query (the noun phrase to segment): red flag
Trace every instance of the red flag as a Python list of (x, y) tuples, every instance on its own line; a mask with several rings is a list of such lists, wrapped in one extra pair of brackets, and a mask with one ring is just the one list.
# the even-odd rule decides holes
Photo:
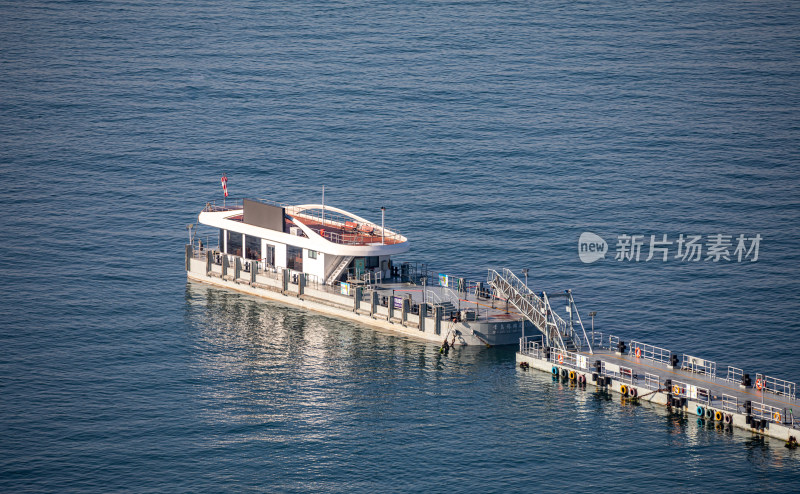
[(226, 175), (224, 173), (223, 176), (221, 178), (222, 187), (224, 192), (224, 196), (227, 197), (228, 197), (227, 183), (228, 180)]

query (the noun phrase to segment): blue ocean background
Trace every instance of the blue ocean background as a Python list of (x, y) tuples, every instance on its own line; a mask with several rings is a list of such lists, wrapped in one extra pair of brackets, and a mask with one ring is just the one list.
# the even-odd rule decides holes
[[(789, 380), (800, 381), (800, 228), (800, 9), (796, 2), (355, 1), (5, 1), (0, 4), (0, 203), (5, 253), (0, 259), (0, 490), (7, 492), (331, 492), (712, 491), (793, 492), (800, 486), (800, 452), (740, 431), (727, 433), (648, 405), (620, 405), (617, 397), (566, 388), (544, 374), (516, 370), (513, 348), (462, 348), (440, 356), (436, 347), (344, 321), (186, 281), (183, 259), (187, 228), (207, 201), (222, 199), (219, 177), (227, 172), (232, 197), (258, 197), (293, 203), (318, 202), (324, 184), (328, 203), (377, 221), (385, 205), (387, 225), (411, 238), (412, 250), (404, 259), (425, 261), (438, 271), (482, 281), (488, 268), (530, 269), (529, 283), (537, 292), (572, 289), (583, 316), (597, 310), (596, 329), (698, 356)], [(762, 235), (757, 262), (616, 262), (613, 250), (618, 235)], [(594, 264), (580, 263), (576, 240), (586, 230), (609, 241), (611, 254)]]

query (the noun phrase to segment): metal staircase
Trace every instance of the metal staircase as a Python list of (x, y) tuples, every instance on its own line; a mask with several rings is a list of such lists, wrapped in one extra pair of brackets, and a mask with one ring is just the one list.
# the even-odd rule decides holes
[[(547, 294), (543, 292), (541, 297), (531, 290), (508, 269), (503, 269), (501, 274), (494, 270), (489, 270), (487, 282), (494, 289), (495, 294), (506, 299), (513, 306), (543, 334), (545, 345), (572, 352), (581, 351), (587, 351), (593, 354), (591, 346), (581, 322), (580, 333), (574, 329), (572, 315), (573, 309), (577, 316), (577, 310), (570, 292), (566, 291), (570, 304), (570, 325), (552, 309)], [(577, 320), (580, 324), (580, 319), (578, 315)]]
[(343, 256), (340, 261), (336, 266), (326, 278), (326, 285), (333, 285), (347, 268), (352, 260), (354, 259), (354, 256)]

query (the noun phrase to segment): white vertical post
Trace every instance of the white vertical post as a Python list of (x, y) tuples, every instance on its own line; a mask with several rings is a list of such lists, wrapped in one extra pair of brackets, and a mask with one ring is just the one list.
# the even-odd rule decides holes
[(382, 246), (385, 242), (385, 237), (384, 239), (385, 232), (384, 228), (385, 210), (386, 209), (383, 205), (381, 208), (382, 221), (381, 225), (382, 241)]
[(323, 184), (322, 191), (322, 225), (324, 228), (324, 224), (325, 200), (325, 187)]

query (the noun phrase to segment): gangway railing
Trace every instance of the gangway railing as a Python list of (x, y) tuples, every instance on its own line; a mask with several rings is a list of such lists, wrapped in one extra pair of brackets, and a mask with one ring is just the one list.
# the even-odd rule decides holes
[(426, 290), (426, 295), (428, 299), (428, 301), (432, 301), (435, 305), (437, 304), (441, 304), (442, 302), (441, 298), (439, 297), (437, 293), (431, 290)]
[[(565, 321), (558, 316), (552, 308), (546, 293), (542, 292), (541, 300), (543, 301), (546, 320), (546, 324), (550, 332), (556, 335), (561, 348), (567, 349), (564, 339), (564, 336), (570, 337), (571, 335), (568, 334)], [(514, 276), (512, 272), (511, 276)]]
[[(581, 318), (576, 304), (572, 295), (572, 290), (566, 290), (566, 295), (568, 302), (567, 308), (569, 316), (570, 322), (569, 324), (574, 334), (573, 338), (577, 338), (579, 342), (578, 347), (582, 349), (584, 341), (590, 353), (592, 353), (592, 347)], [(575, 323), (576, 321), (579, 328), (580, 326), (581, 333), (578, 333), (575, 329)], [(580, 337), (582, 333), (583, 338)]]
[(796, 399), (796, 383), (761, 374), (757, 372), (756, 377), (757, 386), (760, 380), (762, 386), (762, 390), (775, 394), (788, 397), (792, 399)]
[(558, 335), (553, 333), (547, 323), (546, 311), (544, 302), (509, 271), (510, 276), (504, 276), (494, 270), (488, 270), (487, 282), (497, 292), (505, 296), (508, 302), (522, 313), (542, 334), (544, 338), (544, 345), (566, 349)]
[(659, 347), (636, 341), (631, 341), (629, 346), (630, 348), (630, 355), (640, 358), (648, 359), (671, 367), (670, 360), (672, 354), (671, 351), (665, 348)]

